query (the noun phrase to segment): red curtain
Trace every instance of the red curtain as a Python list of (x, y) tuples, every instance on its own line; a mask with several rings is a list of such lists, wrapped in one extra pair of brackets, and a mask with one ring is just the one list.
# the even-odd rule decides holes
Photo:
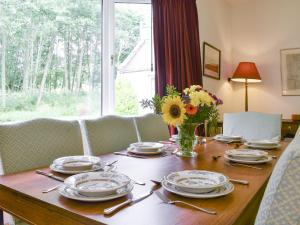
[(180, 93), (185, 88), (196, 83), (202, 85), (202, 78), (201, 61), (198, 18), (196, 0), (152, 0), (153, 14), (154, 45), (155, 59), (155, 72), (156, 93), (161, 96), (165, 94), (165, 89), (167, 84), (175, 86)]

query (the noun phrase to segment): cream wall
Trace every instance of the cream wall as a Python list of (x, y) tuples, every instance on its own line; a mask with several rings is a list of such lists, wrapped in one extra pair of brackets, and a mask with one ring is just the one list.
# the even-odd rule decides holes
[(232, 86), (227, 81), (227, 75), (232, 73), (232, 68), (231, 63), (232, 59), (231, 54), (232, 49), (231, 40), (232, 40), (231, 33), (231, 10), (229, 4), (222, 0), (197, 0), (198, 13), (199, 19), (199, 23), (201, 46), (201, 51), (203, 47), (203, 42), (205, 41), (220, 49), (222, 53), (221, 61), (221, 80), (215, 80), (204, 76), (203, 84), (204, 88), (205, 88), (222, 98), (225, 104), (220, 107), (221, 115), (225, 112), (230, 112), (233, 106), (232, 102)]
[(208, 89), (217, 92), (225, 101), (222, 112), (244, 111), (244, 85), (233, 82), (229, 83), (225, 80), (233, 71), (236, 67), (239, 61), (255, 61), (262, 77), (262, 83), (249, 85), (249, 111), (256, 111), (274, 113), (282, 113), (285, 118), (290, 118), (291, 113), (300, 113), (300, 96), (281, 96), (280, 49), (300, 47), (300, 31), (299, 27), (300, 15), (299, 11), (300, 7), (300, 0), (246, 0), (232, 1), (232, 5), (223, 0), (197, 0), (199, 16), (200, 36), (201, 41), (206, 41), (221, 49), (222, 53), (222, 69), (221, 71), (222, 81), (216, 81), (208, 78), (204, 78), (204, 86)]

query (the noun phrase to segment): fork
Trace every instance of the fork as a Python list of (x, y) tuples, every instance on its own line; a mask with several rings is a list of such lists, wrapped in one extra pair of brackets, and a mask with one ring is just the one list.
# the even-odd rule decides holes
[(203, 212), (214, 215), (218, 214), (217, 213), (217, 212), (207, 209), (188, 203), (187, 202), (178, 200), (172, 201), (169, 199), (164, 195), (160, 192), (159, 191), (155, 191), (155, 193), (164, 203), (169, 204), (173, 204), (175, 205), (179, 203), (180, 204), (186, 205), (196, 209)]
[(247, 165), (246, 164), (234, 163), (225, 162), (226, 165), (234, 167), (236, 166), (240, 166), (249, 168), (258, 169), (260, 170), (263, 169), (263, 168), (255, 166)]

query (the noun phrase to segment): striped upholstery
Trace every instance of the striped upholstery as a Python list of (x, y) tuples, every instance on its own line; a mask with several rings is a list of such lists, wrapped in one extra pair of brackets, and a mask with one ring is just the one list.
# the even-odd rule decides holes
[(295, 138), (286, 149), (276, 165), (270, 179), (262, 200), (256, 220), (255, 225), (296, 225), (300, 224), (300, 155), (300, 132), (298, 132)]
[(92, 155), (98, 155), (112, 152), (122, 150), (128, 147), (130, 144), (138, 141), (137, 134), (133, 118), (122, 117), (118, 116), (105, 116), (95, 120), (88, 120), (82, 121), (85, 125), (86, 132), (89, 145)]
[(280, 141), (281, 133), (281, 114), (269, 114), (253, 112), (243, 112), (241, 113), (224, 113), (223, 134), (226, 135), (239, 135), (243, 136), (246, 140), (261, 139), (267, 139), (276, 138)]
[(170, 136), (169, 132), (168, 127), (164, 122), (161, 116), (156, 114), (147, 114), (147, 115), (135, 118), (136, 123), (138, 132), (140, 139), (140, 141), (157, 141), (168, 140)]
[(59, 157), (71, 155), (83, 155), (83, 150), (81, 134), (79, 124), (77, 121), (63, 121), (51, 119), (37, 119), (30, 121), (7, 125), (0, 125), (0, 151), (2, 164), (5, 175), (6, 174), (27, 170), (39, 167), (49, 166), (53, 160)]

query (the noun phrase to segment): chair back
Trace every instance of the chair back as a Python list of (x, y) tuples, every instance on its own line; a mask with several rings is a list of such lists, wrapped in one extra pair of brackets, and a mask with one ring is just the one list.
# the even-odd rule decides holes
[(144, 116), (136, 117), (135, 120), (140, 141), (147, 142), (153, 142), (169, 140), (170, 136), (167, 124), (164, 122), (161, 116), (153, 113), (145, 115)]
[(111, 116), (105, 116), (98, 119), (92, 120), (87, 120), (83, 121), (86, 130), (87, 138), (90, 149), (92, 155), (99, 155), (107, 153), (111, 153), (113, 152), (122, 150), (127, 148), (130, 144), (138, 141), (137, 133), (135, 127), (133, 118), (127, 117), (114, 116), (110, 115)]
[(66, 121), (51, 119), (36, 119), (28, 121), (14, 124), (0, 125), (0, 155), (4, 174), (23, 171), (45, 166), (49, 166), (53, 160), (59, 157), (73, 155), (83, 155), (83, 149), (81, 133), (78, 121)]
[(238, 135), (243, 136), (246, 140), (265, 139), (269, 139), (276, 138), (280, 141), (281, 135), (281, 128), (282, 114), (270, 114), (254, 112), (242, 112), (240, 113), (224, 113), (223, 132), (224, 135)]
[(291, 142), (282, 155), (276, 165), (268, 183), (257, 215), (255, 225), (271, 225), (294, 224), (299, 224), (300, 220), (300, 173), (300, 134), (299, 131), (294, 140)]

